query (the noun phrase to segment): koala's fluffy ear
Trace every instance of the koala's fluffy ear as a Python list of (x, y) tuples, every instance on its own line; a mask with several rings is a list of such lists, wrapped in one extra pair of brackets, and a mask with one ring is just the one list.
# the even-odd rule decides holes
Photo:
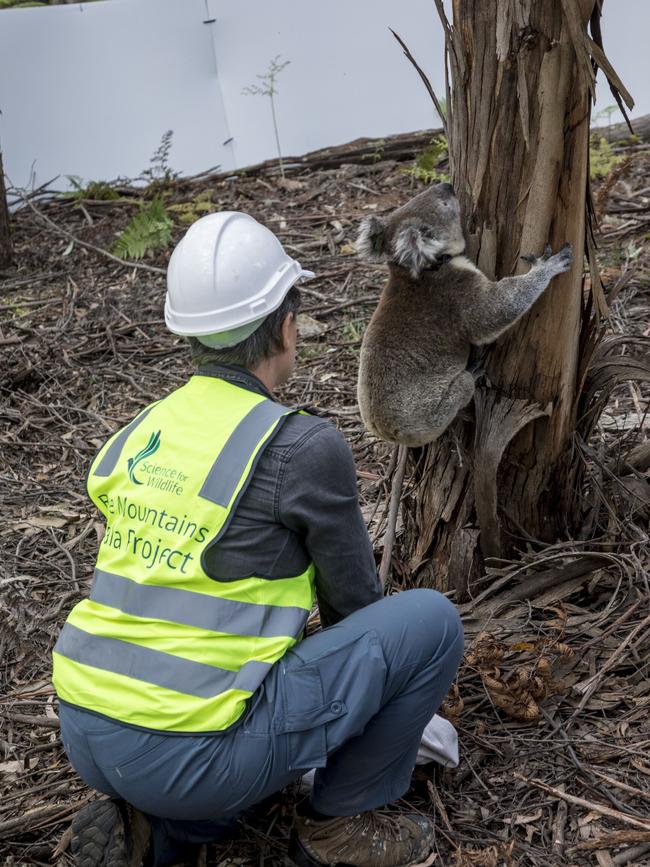
[(358, 253), (364, 258), (371, 261), (377, 261), (383, 258), (386, 253), (386, 224), (380, 219), (374, 216), (371, 216), (364, 219), (360, 226), (356, 242), (356, 248)]
[(409, 225), (399, 230), (395, 238), (395, 261), (400, 265), (409, 269), (413, 277), (417, 278), (422, 270), (436, 261), (439, 253), (444, 249), (444, 244), (435, 239), (424, 235), (420, 227), (416, 225)]

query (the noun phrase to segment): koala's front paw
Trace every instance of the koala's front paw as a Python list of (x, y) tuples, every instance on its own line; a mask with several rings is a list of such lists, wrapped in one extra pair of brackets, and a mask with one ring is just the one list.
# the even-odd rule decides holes
[(549, 256), (546, 262), (546, 266), (552, 269), (555, 274), (559, 274), (569, 270), (573, 259), (572, 245), (566, 243), (555, 255)]
[(573, 257), (571, 244), (566, 243), (556, 254), (552, 254), (551, 245), (546, 245), (543, 255), (541, 257), (529, 256), (522, 256), (521, 258), (531, 263), (531, 268), (537, 268), (546, 270), (552, 276), (565, 272), (570, 268)]

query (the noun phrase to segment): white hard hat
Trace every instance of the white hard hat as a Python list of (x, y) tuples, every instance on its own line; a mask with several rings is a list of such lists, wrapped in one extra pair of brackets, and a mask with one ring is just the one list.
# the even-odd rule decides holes
[(292, 285), (302, 277), (314, 277), (313, 272), (303, 270), (301, 264), (287, 255), (277, 237), (267, 228), (245, 213), (225, 211), (204, 216), (192, 224), (173, 252), (168, 265), (165, 310), (166, 325), (174, 333), (185, 336), (194, 336), (207, 345), (223, 348), (239, 343), (255, 330), (269, 314), (279, 307)]

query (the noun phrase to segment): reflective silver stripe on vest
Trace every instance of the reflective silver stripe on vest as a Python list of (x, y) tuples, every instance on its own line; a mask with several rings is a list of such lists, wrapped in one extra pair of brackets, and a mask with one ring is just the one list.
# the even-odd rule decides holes
[(113, 471), (119, 458), (124, 445), (129, 436), (149, 414), (153, 408), (153, 405), (145, 410), (133, 420), (116, 436), (103, 456), (92, 475), (103, 477), (109, 476)]
[(272, 424), (291, 411), (279, 404), (267, 399), (256, 405), (239, 423), (228, 439), (211, 468), (199, 493), (201, 497), (224, 507), (228, 507), (247, 464), (263, 436)]
[(298, 636), (304, 626), (309, 612), (298, 607), (269, 606), (213, 597), (187, 590), (168, 587), (140, 584), (119, 575), (96, 569), (90, 596), (91, 600), (135, 616), (146, 617), (228, 634), (259, 637)]
[(272, 666), (268, 662), (248, 661), (236, 672), (181, 658), (170, 654), (117, 639), (98, 636), (86, 632), (66, 622), (53, 650), (76, 662), (129, 677), (181, 693), (207, 699), (216, 697), (227, 690), (235, 689), (253, 693), (257, 689)]

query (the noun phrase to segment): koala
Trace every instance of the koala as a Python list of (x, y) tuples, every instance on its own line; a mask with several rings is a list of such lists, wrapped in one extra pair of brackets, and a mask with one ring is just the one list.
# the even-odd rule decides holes
[(369, 261), (387, 261), (390, 276), (362, 340), (358, 381), (358, 401), (365, 428), (382, 439), (405, 446), (416, 447), (437, 440), (474, 395), (475, 379), (468, 367), (471, 347), (492, 343), (529, 310), (555, 276), (569, 269), (573, 252), (568, 244), (553, 256), (548, 246), (541, 257), (525, 257), (532, 265), (526, 274), (492, 282), (463, 255), (465, 248), (458, 201), (450, 184), (444, 183), (431, 186), (385, 218), (369, 217), (361, 223), (356, 250)]

